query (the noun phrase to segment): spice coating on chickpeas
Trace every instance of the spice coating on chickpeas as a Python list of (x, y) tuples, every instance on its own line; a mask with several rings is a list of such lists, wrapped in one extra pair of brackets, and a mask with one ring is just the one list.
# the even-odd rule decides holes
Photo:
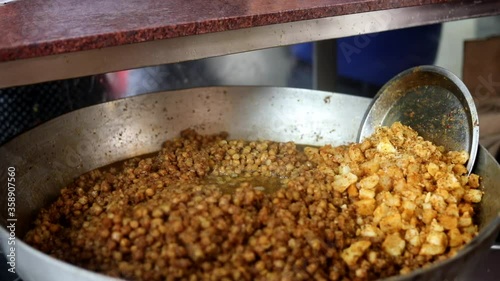
[(182, 131), (180, 138), (166, 142), (156, 156), (127, 160), (120, 168), (98, 169), (82, 175), (61, 191), (60, 198), (40, 212), (33, 227), (25, 237), (29, 244), (52, 256), (91, 270), (133, 280), (374, 280), (411, 271), (452, 256), (478, 233), (477, 226), (473, 224), (474, 204), (480, 202), (479, 175), (468, 175), (465, 166), (468, 156), (466, 152), (447, 152), (420, 137), (408, 127), (396, 123), (390, 127), (382, 127), (372, 136), (361, 143), (334, 147), (330, 146), (297, 148), (293, 142), (226, 140), (227, 134), (203, 136), (191, 130)]

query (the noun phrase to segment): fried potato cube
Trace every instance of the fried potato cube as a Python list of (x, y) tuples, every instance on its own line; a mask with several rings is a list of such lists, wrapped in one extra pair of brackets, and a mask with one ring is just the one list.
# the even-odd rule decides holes
[(386, 216), (388, 215), (391, 210), (392, 209), (385, 204), (386, 203), (381, 203), (380, 205), (376, 206), (376, 207), (373, 213), (373, 222), (377, 224)]
[(454, 204), (448, 204), (448, 205), (445, 211), (445, 214), (451, 216), (458, 217), (459, 215), (459, 211), (458, 207), (456, 203), (452, 203)]
[(469, 157), (469, 154), (465, 151), (451, 151), (447, 153), (447, 155), (451, 162), (455, 164), (464, 164), (468, 161)]
[(319, 149), (314, 147), (305, 147), (304, 150), (304, 152), (308, 159), (317, 159), (319, 156)]
[(477, 233), (477, 226), (475, 225), (470, 225), (470, 226), (463, 228), (462, 229), (463, 234), (471, 234), (473, 235)]
[(358, 197), (359, 193), (359, 192), (355, 185), (353, 184), (352, 184), (348, 187), (347, 192), (347, 193), (350, 198), (354, 198)]
[(468, 203), (462, 203), (457, 205), (460, 213), (463, 214), (465, 214), (467, 211), (469, 214), (474, 212), (474, 210), (472, 204)]
[(420, 250), (419, 255), (427, 255), (432, 256), (442, 254), (446, 249), (446, 247), (438, 245), (435, 245), (427, 243), (425, 244), (423, 244)]
[[(410, 173), (412, 174), (407, 175), (407, 183), (410, 185), (418, 186), (419, 185), (423, 182), (423, 176), (421, 174), (415, 173)], [(412, 166), (411, 164), (410, 166)]]
[(335, 176), (336, 174), (334, 170), (330, 167), (324, 164), (320, 164), (319, 166), (318, 164), (318, 170), (323, 174), (331, 176)]
[(461, 227), (467, 227), (471, 225), (472, 225), (472, 219), (469, 212), (467, 211), (459, 217), (458, 221), (458, 225)]
[(382, 247), (386, 253), (387, 253), (393, 256), (400, 256), (403, 252), (405, 248), (406, 244), (405, 240), (401, 238), (399, 233), (397, 232), (392, 234), (391, 234), (386, 237), (382, 245)]
[(408, 168), (408, 174), (411, 175), (420, 175), (420, 164), (414, 163), (415, 160), (413, 156), (411, 156), (409, 157), (410, 165), (409, 163), (407, 170)]
[(439, 170), (439, 166), (436, 164), (432, 162), (427, 165), (427, 169), (428, 173), (434, 177), (437, 173)]
[(425, 196), (424, 202), (426, 203), (423, 206), (424, 209), (431, 209), (432, 207), (433, 206), (429, 204), (432, 194), (431, 192), (427, 192)]
[(339, 168), (339, 174), (342, 175), (346, 175), (350, 173), (351, 171), (351, 169), (349, 165), (341, 165)]
[(363, 226), (362, 227), (360, 233), (361, 236), (366, 237), (374, 238), (379, 237), (384, 235), (382, 231), (377, 227), (372, 225), (365, 225)]
[(415, 212), (416, 211), (410, 210), (406, 210), (405, 208), (401, 214), (402, 220), (405, 221), (410, 221), (414, 218)]
[(434, 218), (435, 219), (437, 216), (437, 211), (436, 211), (432, 209), (424, 209), (422, 213), (422, 221), (426, 224), (430, 224)]
[(452, 247), (457, 247), (463, 244), (463, 239), (459, 229), (457, 228), (453, 228), (455, 229), (451, 229), (448, 233), (449, 239), (449, 246)]
[(381, 230), (386, 233), (390, 233), (399, 231), (402, 227), (402, 223), (401, 214), (397, 213), (385, 217), (381, 219), (379, 225)]
[(415, 203), (409, 200), (404, 200), (402, 204), (403, 209), (406, 210), (414, 211), (416, 208), (417, 207)]
[(377, 262), (378, 258), (378, 253), (374, 251), (370, 251), (367, 255), (368, 259), (369, 262), (373, 264)]
[(449, 194), (448, 190), (442, 188), (438, 188), (433, 192), (437, 195), (441, 196), (445, 201), (450, 197), (450, 192)]
[(371, 189), (369, 189), (363, 188), (359, 190), (359, 198), (362, 199), (373, 199), (375, 196), (375, 191)]
[(447, 204), (442, 196), (436, 194), (432, 194), (430, 200), (431, 206), (432, 204), (433, 209), (440, 213), (444, 212), (447, 206)]
[(440, 214), (439, 216), (438, 214), (438, 220), (440, 224), (445, 228), (443, 229), (449, 230), (457, 228), (458, 224), (458, 217), (448, 215), (444, 214)]
[(376, 203), (375, 199), (365, 199), (361, 200), (354, 202), (354, 205), (358, 214), (362, 216), (368, 216), (374, 214), (375, 206), (376, 208)]
[(431, 231), (427, 236), (426, 241), (427, 242), (423, 244), (419, 254), (422, 255), (438, 255), (444, 253), (448, 244), (448, 239), (447, 235), (443, 232)]
[(476, 174), (470, 174), (468, 179), (468, 183), (471, 188), (475, 188), (479, 187), (480, 183), (480, 177)]
[(465, 190), (462, 188), (458, 188), (456, 189), (450, 191), (450, 192), (453, 198), (454, 197), (457, 201), (457, 202), (461, 200), (462, 200), (463, 197), (465, 193)]
[(455, 165), (454, 165), (452, 170), (457, 174), (460, 175), (468, 174), (466, 173), (468, 172), (466, 167), (462, 164), (457, 164)]
[(363, 153), (359, 147), (353, 145), (349, 147), (348, 155), (351, 160), (352, 161), (357, 162), (361, 162), (365, 160), (365, 157)]
[(392, 144), (387, 138), (384, 138), (378, 143), (376, 148), (378, 152), (385, 154), (389, 154), (396, 153), (397, 151), (395, 147)]
[(360, 148), (363, 152), (364, 151), (372, 147), (372, 144), (369, 139), (364, 139), (360, 146)]
[(446, 234), (443, 232), (436, 231), (432, 231), (427, 235), (426, 242), (430, 244), (442, 246), (446, 247), (448, 242), (448, 240)]
[(360, 180), (358, 184), (360, 189), (374, 189), (378, 183), (379, 181), (379, 177), (377, 174), (373, 174)]
[(417, 229), (415, 228), (411, 228), (405, 231), (405, 240), (412, 245), (412, 246), (417, 247), (421, 245), (420, 235)]
[(393, 207), (397, 207), (401, 206), (401, 197), (398, 195), (393, 194), (389, 193), (386, 194), (385, 202), (388, 206)]
[(463, 199), (468, 202), (477, 203), (478, 203), (481, 201), (482, 197), (483, 194), (481, 190), (475, 189), (470, 189), (466, 191), (464, 196)]
[(442, 232), (445, 230), (443, 226), (441, 224), (440, 225), (436, 219), (433, 219), (430, 225), (430, 229), (431, 231)]
[(379, 162), (377, 158), (374, 158), (374, 159), (361, 163), (360, 166), (361, 169), (365, 174), (370, 175), (374, 174), (379, 170), (380, 166)]
[(438, 179), (436, 183), (438, 188), (442, 188), (451, 190), (459, 188), (461, 188), (461, 187), (460, 183), (456, 177), (456, 176), (451, 173), (447, 173)]
[(458, 202), (456, 198), (453, 196), (449, 196), (446, 200), (447, 203), (450, 204), (456, 204)]
[(468, 243), (471, 240), (476, 236), (477, 232), (478, 231), (476, 226), (472, 225), (469, 226), (464, 228), (462, 228), (462, 237), (464, 241), (464, 243)]
[(370, 241), (361, 240), (363, 241), (359, 241), (355, 242), (349, 247), (343, 250), (341, 254), (341, 258), (345, 261), (348, 266), (355, 266), (359, 258), (368, 250), (371, 245)]
[(465, 175), (461, 175), (459, 178), (459, 179), (461, 186), (466, 186), (468, 184), (469, 180), (469, 176)]
[(430, 157), (431, 153), (431, 151), (421, 143), (417, 143), (412, 146), (413, 150), (414, 153), (418, 156), (425, 159)]
[(341, 175), (336, 175), (332, 184), (334, 189), (335, 190), (342, 193), (343, 192), (352, 184), (357, 182), (358, 179), (357, 176), (349, 172), (349, 173)]
[(394, 165), (391, 165), (386, 168), (386, 173), (396, 181), (399, 180), (404, 179), (404, 174), (402, 170), (398, 167)]
[(420, 193), (420, 192), (418, 189), (411, 186), (406, 186), (404, 190), (401, 193), (402, 196), (409, 200), (414, 201), (416, 200)]
[(379, 177), (379, 188), (382, 190), (388, 191), (389, 190), (392, 188), (393, 181), (392, 178), (388, 175), (386, 174), (384, 174)]

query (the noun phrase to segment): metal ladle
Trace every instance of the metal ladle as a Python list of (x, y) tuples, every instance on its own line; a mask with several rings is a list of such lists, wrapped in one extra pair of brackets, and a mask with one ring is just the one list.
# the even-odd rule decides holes
[(466, 166), (467, 170), (471, 172), (475, 161), (479, 142), (479, 124), (477, 111), (471, 95), (464, 83), (453, 73), (440, 67), (432, 66), (420, 66), (403, 71), (384, 85), (373, 99), (363, 120), (358, 136), (358, 143), (373, 133), (379, 125), (389, 126), (398, 121), (416, 130), (423, 138), (443, 147), (447, 150), (459, 151), (464, 150), (469, 153), (469, 159)]

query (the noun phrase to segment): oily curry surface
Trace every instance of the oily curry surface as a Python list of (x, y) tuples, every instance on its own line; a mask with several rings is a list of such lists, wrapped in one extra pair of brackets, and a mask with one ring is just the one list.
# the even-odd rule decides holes
[(29, 244), (55, 257), (91, 270), (132, 280), (370, 280), (406, 273), (452, 256), (477, 234), (477, 227), (473, 222), (474, 204), (480, 202), (482, 195), (477, 174), (468, 175), (464, 165), (468, 158), (467, 152), (447, 152), (420, 137), (410, 128), (396, 123), (390, 127), (382, 127), (372, 136), (358, 144), (299, 148), (291, 142), (228, 140), (225, 133), (203, 137), (192, 130), (183, 131), (180, 138), (166, 141), (159, 153), (142, 158), (135, 158), (106, 169), (98, 169), (82, 175), (62, 190), (59, 198), (40, 212), (32, 228), (25, 237)]

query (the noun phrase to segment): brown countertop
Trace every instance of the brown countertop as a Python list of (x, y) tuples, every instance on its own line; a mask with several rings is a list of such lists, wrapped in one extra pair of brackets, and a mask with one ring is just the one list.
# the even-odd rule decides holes
[(237, 29), (333, 16), (388, 9), (457, 1), (437, 0), (280, 0), (276, 1), (268, 0), (128, 0), (121, 1), (109, 0), (89, 0), (85, 1), (75, 0), (20, 0), (0, 6), (0, 62), (116, 46), (127, 44)]

